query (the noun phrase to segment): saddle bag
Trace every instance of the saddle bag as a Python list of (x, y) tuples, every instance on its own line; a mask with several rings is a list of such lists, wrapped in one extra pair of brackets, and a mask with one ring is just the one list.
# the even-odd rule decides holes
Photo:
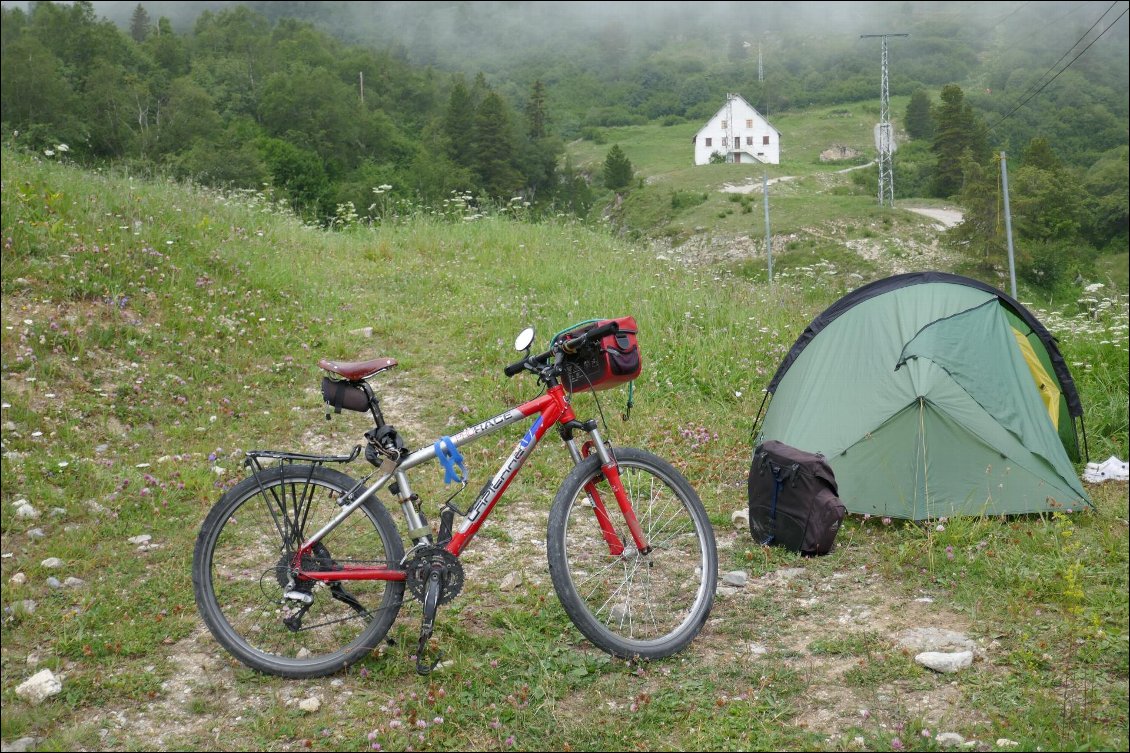
[(806, 556), (824, 555), (830, 552), (847, 510), (838, 497), (838, 489), (833, 472), (823, 455), (806, 452), (774, 440), (767, 440), (755, 448), (748, 481), (749, 522), (752, 538), (761, 545), (778, 545)]

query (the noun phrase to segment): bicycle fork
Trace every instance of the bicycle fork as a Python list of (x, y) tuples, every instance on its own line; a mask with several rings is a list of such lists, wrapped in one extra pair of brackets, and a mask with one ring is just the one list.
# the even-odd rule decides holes
[[(602, 439), (594, 421), (583, 422), (572, 422), (563, 430), (562, 435), (575, 464), (579, 464), (591, 454), (590, 445), (598, 455), (604, 476), (607, 480), (631, 534), (635, 547), (640, 554), (649, 554), (652, 549), (640, 526), (634, 509), (620, 478), (619, 466)], [(594, 512), (602, 536), (608, 545), (610, 554), (614, 556), (622, 556), (626, 543), (617, 534), (605, 504), (595, 482), (588, 482), (584, 488)], [(578, 450), (570, 430), (574, 428), (580, 428), (588, 432), (592, 438)]]

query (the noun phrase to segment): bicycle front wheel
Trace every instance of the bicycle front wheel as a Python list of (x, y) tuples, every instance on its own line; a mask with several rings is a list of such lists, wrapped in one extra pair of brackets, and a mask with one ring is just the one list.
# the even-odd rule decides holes
[[(193, 581), (198, 610), (216, 640), (244, 664), (262, 672), (292, 678), (309, 678), (327, 675), (352, 664), (377, 647), (393, 623), (403, 600), (404, 581), (362, 580), (294, 582), (292, 576), (293, 554), (304, 539), (316, 532), (341, 511), (338, 503), (354, 486), (353, 480), (338, 471), (318, 466), (285, 465), (261, 471), (230, 489), (209, 513), (198, 536), (193, 557)], [(366, 501), (319, 542), (301, 564), (304, 570), (341, 570), (346, 564), (399, 565), (404, 553), (400, 535), (388, 511), (375, 498)]]
[(624, 448), (614, 449), (621, 479), (649, 548), (640, 553), (595, 454), (578, 465), (564, 481), (554, 500), (548, 525), (547, 548), (551, 579), (564, 609), (581, 633), (602, 650), (621, 658), (659, 659), (679, 652), (699, 633), (712, 607), (717, 579), (717, 553), (713, 531), (702, 503), (688, 481), (669, 463), (643, 450)]

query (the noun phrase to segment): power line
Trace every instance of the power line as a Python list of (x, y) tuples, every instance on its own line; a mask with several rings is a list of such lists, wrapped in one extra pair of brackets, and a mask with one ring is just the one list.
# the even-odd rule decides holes
[[(1130, 8), (1127, 8), (1101, 32), (1054, 76), (1035, 91), (1021, 101), (1002, 117), (986, 129), (991, 131), (1014, 114), (1018, 110), (1038, 95), (1061, 75), (1123, 17), (1130, 11)], [(1078, 41), (1072, 48), (1072, 49), (1080, 43)], [(1110, 9), (1103, 13), (1104, 17)], [(1082, 37), (1085, 38), (1086, 34)]]
[(1018, 99), (1022, 99), (1030, 92), (1039, 85), (1040, 81), (1055, 69), (1087, 36), (1115, 6), (1118, 2), (1114, 2), (1100, 16), (1067, 51), (1025, 90), (1019, 95)]

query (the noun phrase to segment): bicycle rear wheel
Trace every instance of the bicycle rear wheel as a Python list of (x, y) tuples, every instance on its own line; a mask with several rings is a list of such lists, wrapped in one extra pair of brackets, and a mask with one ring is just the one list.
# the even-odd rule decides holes
[[(377, 647), (391, 626), (403, 601), (404, 583), (382, 580), (290, 583), (291, 563), (299, 544), (342, 511), (337, 502), (356, 484), (348, 475), (320, 466), (285, 465), (265, 470), (237, 484), (220, 499), (204, 521), (194, 549), (193, 580), (198, 610), (215, 639), (244, 664), (262, 672), (292, 678), (307, 678), (328, 675), (355, 662)], [(345, 563), (399, 564), (404, 554), (400, 536), (388, 511), (374, 498), (364, 503), (316, 545), (302, 565), (306, 570), (340, 570)]]
[[(597, 456), (590, 457), (576, 467), (564, 481), (554, 500), (548, 525), (547, 548), (552, 582), (566, 612), (581, 633), (601, 649), (617, 657), (656, 659), (679, 653), (699, 632), (712, 607), (717, 579), (717, 554), (713, 531), (702, 503), (688, 481), (669, 463), (642, 450), (623, 448), (614, 450), (623, 484), (651, 551), (638, 552)], [(608, 516), (603, 532), (588, 488), (596, 491)]]

